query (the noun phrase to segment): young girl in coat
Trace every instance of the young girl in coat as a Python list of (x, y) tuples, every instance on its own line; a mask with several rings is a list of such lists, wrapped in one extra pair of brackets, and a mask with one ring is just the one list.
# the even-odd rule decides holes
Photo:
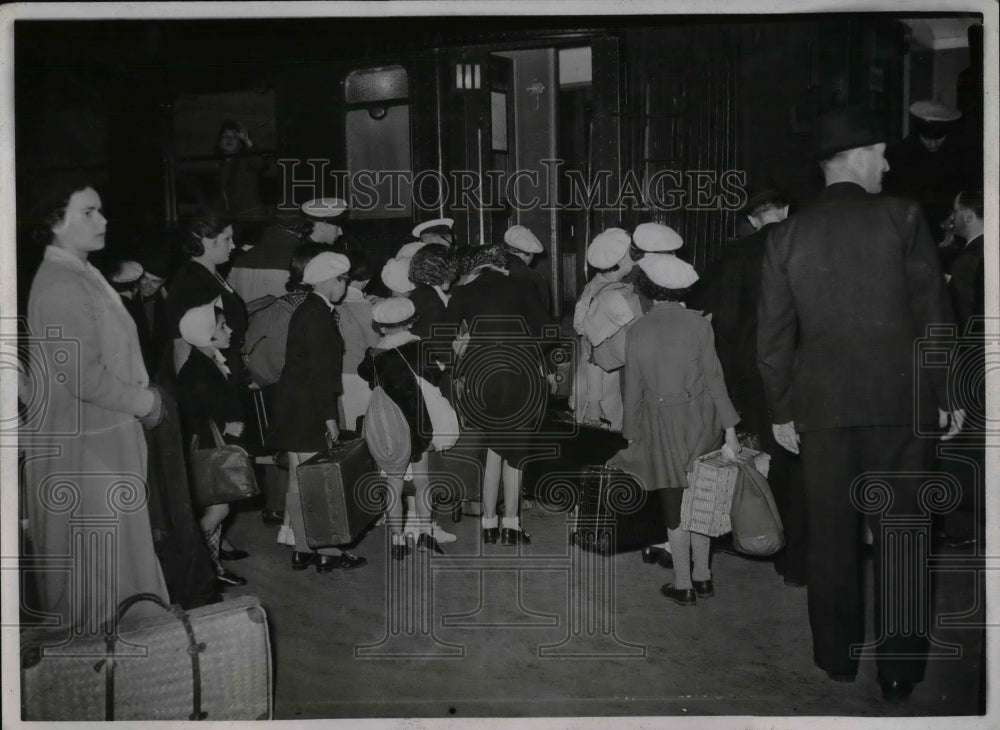
[[(231, 334), (223, 313), (221, 297), (212, 301), (189, 309), (181, 317), (179, 324), (180, 334), (191, 349), (177, 376), (178, 406), (187, 439), (196, 434), (200, 448), (213, 448), (214, 440), (211, 426), (213, 422), (228, 443), (242, 444), (245, 427), (242, 403), (238, 387), (221, 351), (229, 347)], [(223, 566), (220, 557), (221, 526), (229, 511), (228, 502), (206, 506), (200, 520), (200, 525), (215, 569), (218, 582), (223, 585), (244, 585), (247, 580)]]
[(715, 348), (711, 324), (701, 313), (685, 309), (682, 298), (698, 278), (692, 266), (671, 254), (647, 254), (639, 261), (634, 273), (637, 289), (652, 301), (652, 308), (628, 330), (624, 371), (624, 404), (623, 435), (631, 445), (609, 462), (637, 475), (645, 489), (658, 491), (662, 502), (674, 566), (674, 581), (661, 587), (661, 594), (682, 605), (694, 605), (697, 597), (708, 598), (715, 594), (709, 566), (710, 537), (680, 529), (680, 503), (696, 458), (717, 448), (724, 437), (723, 451), (733, 458), (741, 450), (734, 430), (739, 418), (728, 395)]
[[(415, 319), (415, 309), (412, 301), (402, 297), (393, 297), (376, 303), (372, 309), (373, 328), (382, 336), (379, 342), (368, 351), (357, 372), (373, 388), (380, 386), (401, 411), (410, 430), (409, 469), (380, 465), (388, 474), (389, 494), (387, 523), (391, 533), (390, 555), (395, 559), (402, 559), (411, 551), (406, 542), (408, 537), (417, 536), (417, 547), (422, 550), (431, 549), (442, 554), (438, 542), (455, 540), (449, 533), (446, 540), (432, 520), (427, 467), (433, 433), (429, 414), (417, 380), (417, 374), (434, 386), (441, 380), (442, 369), (422, 356), (420, 338), (411, 332)], [(414, 515), (408, 515), (404, 527), (401, 497), (405, 471), (411, 472), (416, 494)], [(375, 447), (372, 451), (385, 451)]]

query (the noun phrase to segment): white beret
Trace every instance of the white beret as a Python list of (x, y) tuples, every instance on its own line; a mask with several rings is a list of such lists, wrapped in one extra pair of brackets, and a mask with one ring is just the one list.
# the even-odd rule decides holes
[(699, 278), (694, 268), (686, 262), (672, 254), (655, 253), (646, 255), (637, 263), (654, 284), (669, 289), (682, 289), (693, 285)]
[(384, 266), (381, 273), (381, 278), (383, 282), (391, 291), (402, 294), (408, 293), (414, 289), (415, 285), (410, 281), (408, 276), (410, 259), (406, 258), (392, 258)]
[(661, 252), (677, 250), (683, 246), (683, 239), (670, 227), (659, 223), (647, 222), (639, 225), (634, 231), (633, 238), (635, 245), (646, 252)]
[(300, 206), (303, 213), (309, 217), (322, 219), (329, 218), (333, 218), (341, 215), (348, 209), (348, 205), (345, 200), (338, 198), (318, 198), (305, 202)]
[(450, 231), (454, 224), (454, 220), (450, 218), (440, 218), (423, 222), (412, 229), (412, 235), (417, 239), (423, 232), (430, 232), (431, 229), (442, 228)]
[(305, 267), (302, 279), (304, 283), (314, 285), (344, 274), (350, 270), (350, 261), (345, 255), (328, 251), (324, 251), (309, 261)]
[(138, 281), (144, 273), (144, 269), (139, 263), (132, 261), (124, 261), (119, 266), (117, 270), (111, 277), (111, 282), (122, 284)]
[(526, 227), (519, 225), (515, 225), (508, 229), (504, 235), (504, 241), (509, 245), (524, 252), (534, 254), (540, 253), (544, 250), (540, 242), (534, 234)]
[(182, 317), (179, 324), (180, 333), (185, 342), (195, 347), (210, 347), (216, 327), (216, 308), (222, 308), (221, 297), (217, 297), (214, 301), (187, 310)]
[(929, 122), (951, 122), (960, 119), (962, 115), (959, 111), (940, 102), (928, 100), (914, 102), (909, 108), (910, 113), (919, 118)]
[(619, 228), (609, 228), (596, 236), (587, 249), (587, 261), (590, 265), (600, 269), (607, 269), (611, 268), (621, 261), (628, 251), (631, 239), (627, 232)]
[(396, 254), (396, 258), (407, 259), (412, 258), (415, 253), (427, 244), (427, 243), (420, 241), (415, 241), (403, 245)]
[(372, 320), (380, 324), (389, 325), (397, 324), (406, 321), (414, 315), (415, 311), (415, 306), (411, 300), (405, 297), (391, 297), (380, 301), (372, 307)]

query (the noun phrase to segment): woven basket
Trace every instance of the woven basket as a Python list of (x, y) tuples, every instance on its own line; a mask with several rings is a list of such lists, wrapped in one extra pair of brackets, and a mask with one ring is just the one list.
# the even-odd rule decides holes
[(768, 474), (770, 458), (769, 454), (743, 447), (735, 462), (725, 457), (721, 450), (711, 452), (697, 459), (693, 470), (689, 475), (689, 488), (684, 491), (681, 509), (680, 528), (713, 537), (731, 533), (730, 509), (738, 471), (737, 461), (753, 465), (764, 477)]
[[(22, 720), (48, 720), (98, 721), (107, 720), (247, 720), (272, 718), (272, 688), (270, 643), (265, 613), (255, 597), (245, 596), (185, 612), (192, 631), (190, 636), (176, 609), (122, 628), (115, 643), (110, 686), (108, 653), (105, 640), (95, 637), (55, 646), (50, 635), (36, 634), (26, 637), (22, 649)], [(197, 648), (199, 682), (195, 682), (191, 650), (192, 635)], [(200, 696), (195, 703), (195, 686)]]

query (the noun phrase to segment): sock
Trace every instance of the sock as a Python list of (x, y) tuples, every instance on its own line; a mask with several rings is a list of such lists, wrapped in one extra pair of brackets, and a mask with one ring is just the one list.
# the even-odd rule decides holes
[(519, 517), (502, 517), (502, 527), (505, 529), (511, 529), (520, 530)]
[(497, 516), (490, 518), (484, 517), (481, 518), (482, 528), (485, 529), (495, 528), (498, 527), (499, 521)]
[(286, 496), (286, 514), (289, 515), (295, 540), (295, 544), (294, 549), (298, 552), (311, 552), (306, 541), (304, 522), (302, 511), (300, 495), (298, 492), (289, 492)]
[(696, 533), (690, 533), (690, 538), (693, 561), (694, 565), (692, 575), (693, 580), (703, 581), (711, 579), (711, 573), (709, 567), (710, 543), (712, 542), (708, 536)]
[(217, 525), (213, 530), (202, 530), (205, 539), (209, 554), (213, 564), (216, 574), (222, 573), (225, 569), (221, 563), (219, 556), (219, 552), (221, 535), (221, 525)]
[(669, 541), (673, 548), (674, 577), (673, 586), (678, 589), (691, 589), (690, 559), (691, 533), (685, 530), (677, 529), (668, 531)]

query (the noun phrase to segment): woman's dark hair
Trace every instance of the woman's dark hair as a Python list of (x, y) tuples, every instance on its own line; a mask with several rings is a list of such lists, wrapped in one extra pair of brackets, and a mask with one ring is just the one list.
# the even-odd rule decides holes
[(330, 249), (326, 245), (313, 242), (307, 242), (299, 245), (293, 252), (289, 265), (289, 278), (285, 285), (287, 292), (313, 292), (313, 286), (302, 281), (302, 277), (307, 264), (318, 255)]
[(347, 275), (348, 282), (359, 281), (369, 281), (372, 277), (372, 268), (370, 259), (366, 254), (360, 251), (355, 251), (350, 253), (349, 258), (351, 265)]
[(458, 268), (458, 262), (446, 246), (439, 244), (427, 244), (415, 252), (409, 266), (409, 278), (415, 284), (436, 285), (440, 286), (454, 281)]
[(184, 223), (180, 231), (180, 244), (182, 252), (189, 258), (201, 257), (205, 252), (203, 239), (216, 239), (227, 227), (231, 226), (231, 222), (219, 217), (207, 216)]
[(84, 172), (74, 172), (54, 178), (48, 183), (44, 192), (37, 203), (32, 218), (35, 224), (32, 236), (37, 242), (43, 245), (48, 245), (52, 243), (54, 236), (52, 229), (64, 220), (70, 199), (75, 193), (89, 188), (96, 189), (89, 178)]
[(405, 328), (414, 325), (419, 319), (419, 315), (415, 313), (408, 319), (398, 323), (390, 324), (381, 323), (374, 320), (372, 322), (372, 327), (377, 334), (384, 336), (390, 330), (401, 328)]
[(656, 285), (640, 267), (636, 265), (629, 275), (638, 292), (649, 299), (655, 301), (682, 302), (688, 297), (691, 287), (672, 289)]

